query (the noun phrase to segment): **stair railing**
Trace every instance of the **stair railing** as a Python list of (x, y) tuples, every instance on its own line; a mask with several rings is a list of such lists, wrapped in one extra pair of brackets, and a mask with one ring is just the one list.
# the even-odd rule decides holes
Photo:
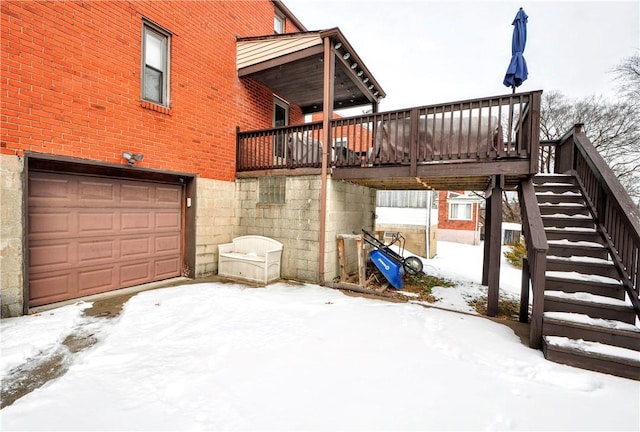
[(640, 212), (609, 166), (582, 130), (582, 124), (576, 124), (557, 144), (555, 156), (555, 172), (575, 175), (599, 230), (604, 236), (614, 264), (617, 269), (626, 292), (638, 317), (640, 318), (639, 292), (640, 288)]
[(532, 178), (521, 181), (518, 190), (519, 200), (521, 207), (523, 232), (526, 239), (527, 257), (523, 262), (521, 304), (521, 321), (525, 320), (528, 312), (529, 286), (533, 294), (530, 327), (530, 347), (538, 349), (542, 347), (542, 321), (544, 310), (544, 300), (546, 261), (548, 246), (541, 214), (535, 194)]

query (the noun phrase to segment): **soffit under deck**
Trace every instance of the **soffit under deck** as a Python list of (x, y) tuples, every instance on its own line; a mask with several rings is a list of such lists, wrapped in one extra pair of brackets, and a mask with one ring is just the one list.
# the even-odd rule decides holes
[(304, 113), (320, 112), (323, 108), (324, 63), (324, 39), (331, 38), (332, 53), (335, 57), (334, 92), (334, 110), (378, 103), (386, 94), (358, 55), (341, 33), (338, 28), (328, 30), (244, 38), (237, 38), (237, 67), (239, 76), (251, 78), (262, 83), (290, 102), (301, 107)]

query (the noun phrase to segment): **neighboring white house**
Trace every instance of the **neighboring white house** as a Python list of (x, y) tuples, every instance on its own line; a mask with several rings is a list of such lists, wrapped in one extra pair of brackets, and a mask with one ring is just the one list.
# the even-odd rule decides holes
[(436, 255), (437, 245), (437, 226), (438, 222), (437, 195), (435, 191), (420, 190), (411, 191), (378, 190), (376, 197), (376, 209), (375, 230), (383, 236), (385, 242), (391, 241), (391, 233), (399, 232), (406, 238), (405, 249), (417, 255), (425, 257), (432, 258)]

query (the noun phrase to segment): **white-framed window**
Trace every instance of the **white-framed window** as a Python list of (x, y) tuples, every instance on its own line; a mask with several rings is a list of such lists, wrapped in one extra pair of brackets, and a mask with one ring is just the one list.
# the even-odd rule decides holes
[(274, 15), (274, 33), (277, 34), (281, 34), (285, 33), (285, 24), (286, 20), (285, 17), (276, 12)]
[(141, 94), (142, 99), (164, 106), (169, 106), (169, 88), (170, 42), (170, 33), (163, 29), (147, 21), (143, 21), (142, 55)]
[(464, 220), (468, 221), (472, 220), (472, 209), (473, 203), (449, 203), (449, 220)]

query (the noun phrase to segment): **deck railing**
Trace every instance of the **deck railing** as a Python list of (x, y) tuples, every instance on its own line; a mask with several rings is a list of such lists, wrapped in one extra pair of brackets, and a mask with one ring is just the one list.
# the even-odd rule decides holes
[(531, 178), (521, 182), (518, 191), (519, 200), (521, 204), (523, 233), (526, 239), (527, 257), (523, 262), (521, 300), (520, 321), (527, 323), (529, 299), (529, 285), (533, 294), (530, 327), (530, 347), (539, 349), (542, 345), (542, 321), (544, 310), (544, 298), (546, 263), (548, 244), (545, 233), (542, 219)]
[[(414, 108), (331, 120), (329, 165), (335, 167), (363, 167), (393, 165), (406, 165), (451, 162), (477, 162), (515, 158), (531, 160), (531, 173), (537, 172), (538, 156), (537, 128), (539, 123), (540, 91), (418, 107)], [(321, 122), (300, 125), (237, 133), (237, 171), (308, 167), (321, 167), (324, 135)]]

